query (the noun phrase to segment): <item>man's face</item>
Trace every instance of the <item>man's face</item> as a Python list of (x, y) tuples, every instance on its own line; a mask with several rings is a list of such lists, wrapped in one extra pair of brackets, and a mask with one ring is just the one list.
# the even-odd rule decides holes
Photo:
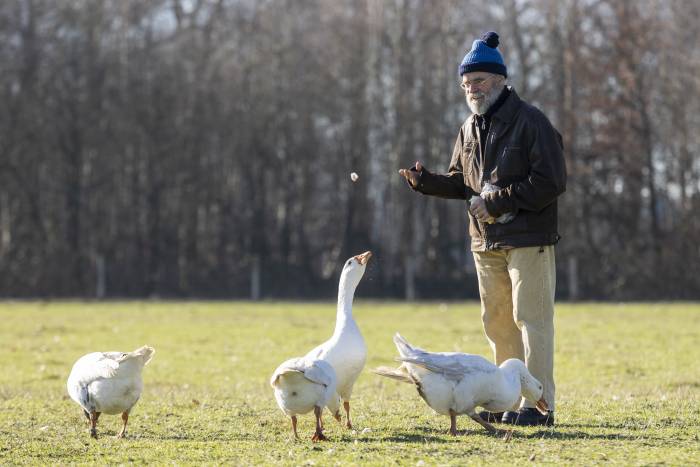
[(488, 109), (497, 99), (503, 86), (502, 84), (503, 80), (502, 76), (486, 72), (470, 72), (462, 75), (462, 82), (461, 86), (465, 93), (467, 103), (471, 111), (476, 114), (481, 115), (485, 113)]

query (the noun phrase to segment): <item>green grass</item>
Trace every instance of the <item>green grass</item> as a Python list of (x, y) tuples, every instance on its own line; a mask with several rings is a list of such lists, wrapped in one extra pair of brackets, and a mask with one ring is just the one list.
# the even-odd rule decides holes
[[(354, 313), (369, 347), (368, 364), (356, 385), (352, 403), (356, 431), (347, 431), (326, 415), (327, 443), (312, 444), (313, 415), (301, 416), (299, 426), (302, 442), (293, 441), (289, 421), (277, 407), (267, 380), (278, 364), (289, 357), (300, 356), (331, 335), (335, 317), (335, 304), (221, 302), (5, 303), (0, 305), (0, 464), (128, 463), (333, 465), (338, 464), (508, 464), (526, 462), (574, 465), (612, 463), (631, 465), (699, 463), (700, 401), (700, 304), (601, 305), (597, 304), (557, 305), (556, 318), (557, 425), (553, 428), (516, 428), (509, 442), (488, 433), (467, 417), (458, 417), (459, 437), (448, 436), (449, 418), (433, 414), (411, 386), (372, 375), (367, 369), (380, 365), (392, 365), (396, 352), (390, 337), (398, 330), (414, 344), (435, 351), (462, 351), (490, 356), (475, 303), (411, 304), (358, 301)], [(114, 439), (122, 421), (116, 416), (103, 416), (98, 426), (100, 440), (91, 440), (79, 407), (66, 396), (65, 381), (75, 359), (88, 352), (98, 350), (132, 350), (145, 343), (155, 346), (157, 355), (144, 371), (145, 390), (131, 417), (126, 440)]]

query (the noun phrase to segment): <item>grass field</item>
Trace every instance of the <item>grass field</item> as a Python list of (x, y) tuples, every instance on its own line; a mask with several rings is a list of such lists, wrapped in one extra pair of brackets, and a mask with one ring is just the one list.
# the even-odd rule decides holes
[[(366, 369), (381, 365), (392, 365), (396, 351), (390, 338), (398, 330), (414, 344), (434, 351), (461, 351), (490, 356), (475, 303), (413, 304), (356, 301), (355, 316), (369, 347), (367, 367), (355, 386), (352, 405), (356, 431), (346, 430), (326, 415), (327, 443), (312, 444), (313, 415), (302, 416), (298, 428), (303, 441), (293, 441), (289, 421), (277, 407), (267, 380), (278, 364), (289, 357), (300, 356), (331, 335), (335, 317), (334, 303), (262, 303), (230, 302), (3, 303), (0, 311), (0, 464), (128, 463), (333, 465), (337, 464), (428, 465), (503, 464), (522, 463), (582, 465), (610, 463), (630, 465), (655, 464), (678, 465), (699, 464), (700, 408), (700, 304), (647, 304), (643, 305), (559, 304), (556, 313), (557, 426), (550, 428), (517, 428), (508, 443), (500, 436), (490, 435), (467, 417), (458, 418), (459, 437), (448, 436), (449, 419), (432, 413), (411, 386), (375, 376)], [(113, 438), (122, 424), (118, 416), (103, 416), (98, 423), (99, 440), (91, 440), (80, 408), (66, 396), (65, 381), (75, 359), (88, 352), (98, 350), (132, 350), (145, 343), (155, 346), (157, 355), (144, 371), (145, 392), (131, 414), (126, 440)]]

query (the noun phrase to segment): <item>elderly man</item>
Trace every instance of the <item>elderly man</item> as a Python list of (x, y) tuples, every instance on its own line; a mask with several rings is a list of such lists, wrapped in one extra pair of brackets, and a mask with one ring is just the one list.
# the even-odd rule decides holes
[(419, 161), (413, 167), (399, 171), (413, 189), (424, 194), (469, 201), (469, 234), (478, 277), (483, 326), (497, 365), (510, 358), (524, 359), (529, 370), (544, 385), (544, 396), (550, 411), (545, 415), (536, 410), (535, 401), (523, 400), (519, 407), (501, 414), (482, 413), (482, 418), (491, 421), (524, 425), (550, 425), (554, 424), (555, 388), (553, 376), (553, 319), (556, 270), (554, 246), (560, 238), (557, 231), (557, 198), (565, 189), (566, 174), (561, 137), (541, 111), (520, 99), (512, 87), (506, 85), (507, 69), (497, 48), (499, 40), (497, 33), (490, 32), (475, 41), (458, 69), (468, 106), (472, 113), (460, 129), (447, 174), (430, 173)]

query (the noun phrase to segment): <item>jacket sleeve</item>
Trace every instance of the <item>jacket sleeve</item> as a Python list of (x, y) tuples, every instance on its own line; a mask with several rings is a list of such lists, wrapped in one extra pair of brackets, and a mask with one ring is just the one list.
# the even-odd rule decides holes
[(530, 116), (531, 120), (528, 125), (530, 136), (529, 153), (528, 157), (530, 168), (527, 178), (496, 191), (491, 192), (484, 195), (487, 210), (494, 217), (519, 209), (531, 211), (539, 211), (554, 201), (566, 189), (566, 170), (563, 152), (563, 145), (561, 136), (551, 124), (544, 114), (535, 109)]
[(461, 161), (461, 156), (463, 140), (463, 128), (461, 128), (457, 140), (454, 147), (450, 164), (446, 174), (435, 174), (430, 172), (423, 168), (418, 184), (415, 190), (427, 195), (436, 196), (451, 199), (467, 199), (476, 193), (464, 183), (463, 167)]

